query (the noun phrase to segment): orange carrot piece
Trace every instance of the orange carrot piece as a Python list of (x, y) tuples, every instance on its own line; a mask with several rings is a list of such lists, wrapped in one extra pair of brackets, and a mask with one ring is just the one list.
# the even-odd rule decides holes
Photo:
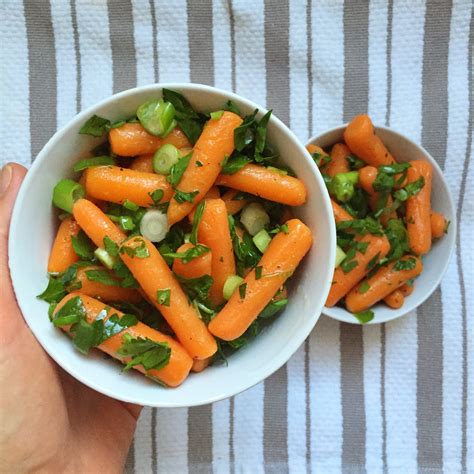
[[(182, 259), (175, 259), (172, 268), (174, 273), (184, 278), (190, 279), (193, 278), (198, 278), (204, 275), (211, 275), (212, 269), (212, 256), (211, 252), (208, 252), (196, 258), (195, 258), (187, 263), (183, 263)], [(194, 247), (194, 245), (190, 243), (186, 243), (177, 248), (177, 253), (184, 252)]]
[(179, 127), (175, 127), (165, 138), (162, 138), (161, 146), (168, 144), (173, 144), (176, 148), (181, 149), (191, 149), (192, 145), (184, 133)]
[(308, 152), (313, 155), (313, 154), (318, 153), (319, 155), (319, 160), (318, 158), (319, 166), (320, 168), (324, 168), (325, 165), (330, 163), (331, 161), (331, 156), (327, 153), (320, 147), (316, 145), (312, 144), (308, 144), (306, 148), (307, 148)]
[(223, 200), (226, 206), (228, 214), (233, 215), (239, 212), (244, 208), (248, 201), (241, 199), (243, 200), (234, 200), (234, 197), (240, 192), (233, 189), (229, 189), (222, 197), (222, 201)]
[(435, 239), (441, 238), (446, 232), (448, 224), (448, 222), (443, 214), (435, 212), (433, 212), (430, 219), (431, 225), (431, 230), (432, 238)]
[[(365, 166), (359, 170), (359, 183), (363, 190), (369, 194), (369, 203), (372, 210), (375, 211), (377, 207), (378, 200), (381, 194), (377, 192), (373, 189), (373, 183), (377, 177), (378, 171), (376, 167), (370, 166)], [(381, 219), (382, 224), (386, 226), (390, 219), (396, 219), (397, 215), (395, 211), (390, 212), (382, 214)], [(393, 202), (391, 195), (387, 195), (386, 207), (388, 208), (392, 206)]]
[(386, 305), (393, 309), (398, 309), (402, 307), (404, 303), (404, 296), (403, 292), (399, 289), (397, 289), (385, 297), (383, 300)]
[(193, 202), (186, 202), (180, 203), (172, 198), (168, 210), (168, 219), (170, 226), (186, 217), (197, 203), (202, 200), (215, 181), (221, 169), (221, 165), (226, 156), (230, 156), (234, 148), (234, 130), (243, 122), (240, 116), (226, 110), (218, 120), (209, 120), (194, 147), (193, 153), (188, 166), (183, 175), (177, 187), (179, 191), (187, 193), (197, 192), (198, 194), (193, 198)]
[(121, 204), (127, 199), (140, 206), (149, 206), (154, 204), (150, 194), (159, 189), (164, 193), (161, 202), (165, 202), (169, 200), (172, 194), (172, 189), (165, 176), (152, 173), (145, 173), (125, 168), (113, 166), (90, 167), (85, 171), (86, 179), (85, 184), (87, 194), (94, 198), (110, 202)]
[(80, 259), (75, 252), (72, 245), (72, 237), (77, 235), (80, 229), (80, 228), (74, 219), (68, 217), (60, 223), (57, 233), (50, 255), (47, 268), (48, 272), (63, 272), (71, 265)]
[(394, 268), (397, 262), (393, 262), (386, 266), (381, 267), (373, 276), (364, 281), (369, 285), (368, 290), (361, 294), (359, 290), (361, 283), (353, 288), (346, 297), (345, 302), (347, 308), (350, 312), (357, 313), (365, 310), (371, 307), (397, 289), (409, 280), (416, 277), (422, 272), (423, 266), (420, 259), (412, 256), (405, 256), (400, 261), (405, 261), (413, 257), (416, 261), (414, 268), (409, 270), (395, 270)]
[(371, 268), (367, 268), (372, 259), (377, 258), (377, 260), (386, 256), (390, 249), (390, 245), (388, 239), (384, 236), (376, 236), (369, 234), (362, 237), (356, 237), (356, 240), (362, 243), (369, 243), (365, 253), (357, 251), (354, 260), (357, 264), (353, 269), (345, 274), (341, 266), (335, 269), (331, 287), (325, 306), (332, 307), (342, 298), (361, 280), (365, 277)]
[(347, 145), (352, 152), (368, 164), (377, 167), (383, 165), (393, 164), (395, 161), (393, 157), (386, 148), (380, 138), (376, 135), (372, 121), (367, 115), (363, 114), (357, 116), (349, 123), (344, 132), (344, 139)]
[[(134, 338), (147, 338), (156, 342), (166, 342), (171, 349), (169, 364), (158, 370), (153, 369), (146, 372), (143, 366), (139, 365), (132, 368), (150, 377), (159, 380), (170, 387), (177, 387), (186, 379), (192, 367), (193, 361), (182, 346), (172, 338), (140, 322), (135, 325), (127, 328), (104, 341), (97, 348), (114, 358), (125, 363), (129, 361), (131, 357), (124, 357), (117, 353), (123, 344), (123, 335), (128, 334)], [(63, 298), (55, 309), (55, 314), (68, 301), (73, 298), (79, 296), (85, 308), (87, 321), (90, 323), (96, 320), (99, 315), (107, 308), (107, 305), (98, 300), (79, 293), (74, 292), (67, 295)], [(111, 308), (107, 311), (108, 315), (103, 320), (107, 320), (111, 315), (116, 314), (121, 318), (124, 314), (117, 309)], [(67, 332), (69, 331), (69, 327), (61, 327)]]
[(410, 296), (413, 293), (414, 289), (414, 283), (409, 284), (407, 283), (406, 283), (399, 288), (399, 289), (402, 293), (404, 297)]
[(341, 206), (332, 199), (331, 198), (331, 203), (336, 223), (337, 223), (345, 221), (353, 220), (353, 217)]
[(112, 152), (120, 156), (134, 156), (153, 153), (158, 149), (162, 142), (161, 138), (150, 134), (138, 123), (126, 123), (120, 127), (111, 129), (109, 133), (109, 140)]
[(224, 302), (223, 289), (226, 279), (230, 276), (236, 273), (235, 261), (231, 237), (228, 223), (227, 210), (224, 201), (220, 199), (206, 199), (202, 218), (198, 230), (198, 241), (211, 249), (212, 257), (212, 269), (211, 274), (214, 281), (210, 291), (210, 298), (214, 305)]
[(328, 164), (325, 170), (325, 173), (332, 177), (339, 173), (345, 173), (350, 171), (349, 164), (347, 160), (347, 156), (351, 154), (350, 150), (345, 144), (341, 143), (336, 143), (333, 147), (331, 151), (331, 160)]
[(211, 358), (206, 358), (208, 359), (199, 360), (195, 360), (193, 363), (193, 365), (191, 371), (197, 373), (201, 372), (208, 367), (211, 361)]
[[(78, 268), (76, 278), (82, 285), (78, 291), (82, 294), (109, 302), (118, 301), (124, 301), (132, 303), (138, 303), (142, 298), (140, 294), (136, 289), (130, 288), (124, 288), (120, 286), (119, 280), (115, 278), (113, 274), (109, 272), (102, 267), (93, 265), (91, 266)], [(91, 270), (98, 270), (109, 273), (110, 277), (117, 281), (117, 285), (115, 286), (105, 284), (101, 282), (89, 280), (86, 273)]]
[(409, 244), (411, 249), (415, 254), (420, 255), (428, 253), (431, 248), (431, 242), (432, 238), (431, 231), (431, 197), (432, 177), (433, 171), (431, 165), (426, 161), (416, 160), (410, 162), (411, 166), (408, 170), (407, 178), (409, 183), (416, 181), (420, 177), (424, 177), (424, 186), (416, 195), (409, 198), (406, 202), (406, 218)]
[(278, 290), (295, 270), (311, 247), (313, 238), (310, 229), (298, 219), (288, 220), (288, 235), (281, 231), (273, 238), (259, 263), (262, 268), (262, 278), (256, 279), (255, 269), (251, 271), (245, 278), (245, 295), (241, 296), (240, 289), (235, 291), (225, 306), (209, 323), (209, 329), (215, 336), (225, 340), (233, 340), (242, 335), (273, 297)]
[(237, 190), (242, 191), (276, 202), (293, 206), (298, 206), (304, 204), (306, 200), (306, 189), (304, 183), (297, 178), (286, 175), (282, 175), (277, 172), (262, 166), (252, 164), (248, 164), (240, 170), (232, 175), (225, 175), (221, 174), (217, 179), (216, 184), (226, 186)]
[(154, 173), (152, 160), (153, 158), (153, 154), (145, 154), (137, 157), (131, 162), (129, 169), (141, 172), (150, 173)]
[(85, 199), (80, 199), (74, 203), (73, 210), (73, 216), (81, 228), (97, 247), (104, 248), (104, 238), (107, 236), (118, 245), (126, 238), (126, 234), (121, 231), (95, 204)]
[[(161, 313), (175, 333), (178, 339), (193, 359), (204, 359), (213, 355), (217, 350), (217, 345), (215, 340), (199, 317), (196, 311), (189, 303), (188, 298), (157, 249), (150, 241), (141, 237), (135, 237), (124, 242), (121, 248), (121, 257), (146, 294), (148, 298)], [(131, 250), (144, 245), (149, 253), (146, 258), (132, 257), (126, 253), (126, 248)], [(169, 305), (158, 303), (158, 294), (160, 290), (169, 290)]]

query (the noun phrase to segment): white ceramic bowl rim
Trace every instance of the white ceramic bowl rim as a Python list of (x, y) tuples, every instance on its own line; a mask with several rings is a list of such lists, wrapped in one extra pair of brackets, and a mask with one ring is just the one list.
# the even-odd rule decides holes
[[(254, 109), (259, 109), (259, 116), (263, 115), (267, 110), (253, 102), (234, 93), (205, 85), (184, 83), (161, 83), (130, 89), (113, 95), (82, 111), (63, 127), (55, 133), (42, 149), (28, 172), (17, 197), (10, 226), (10, 235), (15, 235), (19, 227), (20, 211), (24, 203), (31, 184), (35, 177), (35, 171), (62, 139), (68, 130), (83, 123), (98, 110), (108, 105), (118, 102), (122, 99), (142, 92), (159, 93), (163, 88), (167, 88), (179, 91), (186, 95), (190, 91), (205, 91), (224, 95), (226, 98)], [(252, 371), (237, 389), (202, 399), (191, 400), (185, 403), (172, 400), (164, 402), (160, 400), (159, 394), (156, 401), (145, 403), (149, 406), (164, 407), (190, 407), (214, 402), (233, 396), (254, 386), (282, 367), (296, 351), (308, 336), (319, 318), (322, 306), (311, 308), (304, 322), (288, 343), (283, 347), (276, 357), (265, 363), (261, 372)], [(329, 241), (335, 243), (336, 239), (335, 228), (329, 196), (325, 191), (325, 185), (317, 167), (303, 145), (289, 128), (273, 114), (271, 120), (278, 132), (287, 136), (300, 150), (311, 168), (316, 185), (322, 190), (322, 201), (320, 205), (332, 223), (328, 231)], [(64, 370), (86, 385), (105, 395), (122, 401), (140, 404), (144, 404), (140, 397), (124, 396), (117, 392), (105, 389), (98, 381), (93, 383), (88, 375), (74, 369), (73, 365), (68, 358), (60, 359), (55, 353), (53, 345), (48, 344), (42, 334), (35, 332), (35, 336), (46, 351)], [(15, 289), (21, 282), (22, 274), (25, 270), (16, 263), (17, 257), (13, 237), (9, 241), (9, 262), (12, 281)], [(324, 302), (329, 291), (331, 278), (327, 276), (325, 285), (319, 288)], [(35, 315), (29, 315), (25, 309), (21, 298), (16, 298), (27, 322)], [(335, 244), (330, 249), (328, 256), (328, 261), (334, 261), (335, 255)], [(31, 298), (36, 298), (32, 293)], [(46, 305), (44, 313), (46, 316)]]
[[(376, 131), (379, 131), (394, 135), (400, 140), (406, 141), (409, 145), (419, 150), (431, 164), (435, 170), (434, 175), (437, 175), (445, 189), (448, 201), (447, 206), (451, 212), (450, 219), (451, 223), (449, 228), (451, 245), (450, 246), (441, 269), (431, 281), (431, 284), (427, 290), (413, 299), (408, 298), (402, 308), (394, 310), (387, 307), (385, 309), (387, 316), (379, 319), (375, 318), (367, 324), (378, 324), (388, 322), (399, 318), (409, 313), (425, 302), (433, 293), (440, 283), (442, 278), (446, 272), (454, 251), (456, 236), (456, 214), (453, 199), (447, 182), (440, 167), (436, 161), (425, 148), (416, 143), (405, 135), (392, 128), (381, 126), (375, 126)], [(343, 308), (323, 306), (323, 314), (339, 321), (357, 325), (361, 324), (353, 315)], [(339, 134), (347, 127), (348, 123), (332, 128), (314, 136), (308, 140), (307, 145), (312, 144), (319, 144), (322, 138), (335, 134)], [(429, 258), (429, 253), (423, 258)], [(323, 147), (330, 146), (329, 144)]]

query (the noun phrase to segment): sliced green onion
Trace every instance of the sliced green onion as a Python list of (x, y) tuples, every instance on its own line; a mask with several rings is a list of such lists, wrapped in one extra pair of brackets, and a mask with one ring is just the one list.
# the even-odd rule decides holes
[(191, 233), (186, 233), (184, 236), (184, 243), (190, 243)]
[(264, 253), (269, 244), (272, 239), (268, 232), (264, 229), (262, 229), (253, 237), (253, 241), (256, 246), (260, 251), (260, 252)]
[(75, 201), (84, 197), (85, 193), (84, 188), (78, 183), (72, 180), (68, 179), (61, 179), (56, 185), (53, 190), (53, 204), (57, 207), (69, 213), (72, 213), (72, 208)]
[(229, 300), (237, 288), (244, 282), (243, 278), (237, 275), (232, 275), (228, 277), (227, 276), (223, 289), (223, 295), (226, 300)]
[(272, 166), (268, 166), (267, 169), (274, 172), (284, 176), (288, 175), (288, 171), (283, 169), (277, 168)]
[(140, 223), (140, 232), (142, 236), (153, 242), (160, 242), (165, 238), (169, 228), (168, 222), (167, 215), (161, 211), (156, 209), (149, 209), (144, 215)]
[(255, 203), (251, 203), (244, 208), (241, 214), (240, 221), (251, 235), (254, 236), (261, 230), (270, 222), (270, 218), (261, 204), (253, 202)]
[(173, 122), (175, 114), (175, 109), (172, 103), (166, 102), (162, 99), (157, 100), (153, 100), (146, 102), (139, 107), (137, 111), (137, 116), (142, 126), (150, 133), (157, 136), (161, 136), (171, 131), (171, 126)]
[(161, 136), (163, 138), (165, 138), (177, 125), (177, 121), (173, 119), (166, 130), (165, 130)]
[(346, 257), (346, 253), (338, 246), (337, 245), (336, 249), (335, 268), (339, 267), (339, 266)]
[(210, 116), (212, 120), (219, 120), (222, 116), (224, 112), (224, 110), (219, 110), (210, 113)]
[(82, 171), (87, 168), (92, 167), (98, 166), (115, 165), (115, 160), (109, 156), (99, 156), (97, 157), (87, 158), (79, 160), (74, 166), (73, 169), (76, 173)]
[(138, 211), (139, 207), (138, 205), (131, 201), (127, 199), (123, 202), (122, 206), (127, 209), (134, 212), (137, 211)]
[(107, 268), (109, 269), (109, 270), (113, 268), (117, 261), (117, 258), (109, 254), (105, 249), (101, 248), (97, 248), (94, 252), (94, 256)]
[(164, 175), (168, 175), (170, 173), (172, 166), (178, 162), (181, 156), (179, 151), (174, 145), (170, 144), (165, 144), (159, 149), (154, 153), (153, 159), (153, 168), (156, 173)]

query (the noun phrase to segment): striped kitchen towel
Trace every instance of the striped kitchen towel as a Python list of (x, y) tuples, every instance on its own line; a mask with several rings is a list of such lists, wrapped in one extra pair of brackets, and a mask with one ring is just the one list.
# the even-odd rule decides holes
[(426, 147), (444, 169), (457, 209), (458, 225), (456, 251), (441, 286), (418, 311), (390, 324), (368, 327), (347, 325), (322, 317), (310, 337), (286, 365), (265, 382), (231, 399), (208, 406), (177, 410), (144, 409), (125, 469), (130, 473), (236, 473), (439, 472), (474, 472), (474, 277), (474, 173), (472, 155), (472, 0), (167, 0), (4, 0), (0, 1), (2, 163), (12, 159), (28, 165), (51, 135), (79, 111), (120, 90), (156, 82), (199, 82), (234, 91), (272, 109), (304, 141), (312, 135), (350, 119), (356, 113), (368, 111), (376, 123), (392, 126)]

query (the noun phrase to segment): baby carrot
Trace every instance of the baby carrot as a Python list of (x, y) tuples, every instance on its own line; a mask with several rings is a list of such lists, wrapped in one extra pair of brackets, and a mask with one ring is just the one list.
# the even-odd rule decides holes
[(226, 156), (230, 156), (234, 148), (234, 130), (242, 123), (242, 119), (234, 113), (226, 111), (218, 120), (209, 120), (195, 145), (191, 159), (177, 187), (180, 192), (189, 193), (198, 193), (193, 198), (193, 202), (179, 202), (175, 199), (171, 199), (167, 214), (170, 226), (186, 217), (197, 203), (202, 200), (215, 181), (221, 169), (221, 165)]
[(62, 272), (79, 259), (72, 246), (72, 237), (77, 235), (80, 229), (78, 225), (74, 219), (68, 217), (62, 221), (58, 229), (57, 233), (50, 255), (48, 263), (48, 272)]
[(226, 186), (237, 190), (242, 191), (276, 202), (293, 206), (298, 206), (302, 204), (306, 201), (306, 189), (304, 183), (297, 178), (286, 175), (282, 175), (277, 172), (262, 166), (252, 164), (248, 164), (239, 171), (231, 175), (225, 175), (221, 174), (217, 179), (216, 184)]
[(318, 167), (322, 168), (327, 164), (331, 162), (331, 156), (327, 153), (320, 147), (316, 145), (312, 144), (308, 144), (306, 148), (307, 148), (308, 152), (313, 155), (316, 153), (318, 155), (314, 158), (318, 166)]
[(368, 164), (377, 167), (383, 165), (388, 165), (395, 162), (393, 157), (386, 148), (382, 141), (375, 133), (373, 124), (371, 120), (366, 114), (357, 116), (349, 123), (344, 132), (344, 140), (352, 152)]
[(193, 363), (193, 365), (191, 371), (196, 373), (201, 372), (208, 367), (211, 361), (211, 358), (206, 358), (208, 359), (199, 360), (195, 360)]
[(121, 258), (138, 282), (148, 298), (161, 313), (175, 333), (178, 339), (193, 359), (204, 359), (213, 355), (217, 350), (216, 341), (208, 331), (204, 323), (198, 316), (197, 312), (190, 304), (187, 297), (175, 277), (154, 245), (146, 239), (141, 237), (135, 237), (124, 242), (121, 247)]
[(447, 229), (448, 223), (446, 219), (442, 213), (433, 212), (430, 219), (431, 225), (431, 233), (433, 239), (441, 238), (445, 233)]
[(416, 277), (422, 272), (423, 266), (420, 259), (412, 256), (405, 256), (399, 262), (406, 262), (410, 259), (416, 260), (414, 267), (408, 270), (398, 270), (397, 267), (398, 262), (393, 262), (386, 266), (381, 267), (374, 275), (363, 282), (369, 287), (365, 292), (361, 293), (360, 288), (361, 283), (353, 288), (346, 297), (345, 302), (347, 309), (355, 314), (369, 308), (379, 301), (383, 299), (391, 293), (409, 280)]
[(127, 123), (120, 127), (111, 129), (109, 133), (109, 140), (112, 152), (120, 156), (134, 156), (151, 153), (157, 150), (161, 143), (161, 139), (158, 137), (150, 134), (138, 123)]
[(332, 177), (339, 173), (345, 173), (350, 171), (349, 164), (347, 158), (351, 153), (349, 149), (345, 144), (341, 143), (336, 143), (333, 147), (331, 151), (331, 160), (328, 164), (325, 170), (325, 173)]
[(386, 256), (390, 249), (390, 245), (388, 239), (384, 236), (375, 236), (370, 233), (362, 237), (355, 237), (357, 241), (363, 244), (368, 243), (365, 253), (357, 251), (353, 260), (357, 264), (345, 274), (342, 266), (337, 267), (334, 272), (331, 288), (325, 306), (332, 307), (352, 289), (359, 281), (363, 279), (370, 270), (369, 265), (372, 261), (376, 261)]
[(334, 216), (336, 223), (342, 222), (344, 221), (353, 220), (353, 217), (341, 206), (333, 200), (331, 198), (331, 203), (333, 210)]
[(404, 296), (403, 292), (399, 289), (397, 289), (391, 293), (384, 298), (383, 299), (384, 303), (388, 306), (393, 309), (398, 309), (402, 307), (404, 303)]
[(402, 285), (399, 289), (402, 293), (404, 297), (410, 296), (413, 293), (414, 289), (414, 284), (413, 282), (410, 284), (406, 283)]
[[(146, 371), (142, 365), (132, 367), (152, 378), (156, 378), (168, 386), (175, 387), (179, 385), (185, 380), (188, 375), (193, 363), (191, 358), (180, 344), (172, 338), (159, 332), (140, 322), (135, 325), (127, 328), (102, 342), (97, 348), (114, 358), (125, 363), (129, 362), (130, 357), (123, 357), (118, 352), (123, 344), (123, 335), (128, 334), (134, 338), (147, 338), (156, 342), (166, 342), (172, 350), (168, 364), (159, 370), (153, 369)], [(63, 298), (55, 309), (55, 312), (59, 311), (69, 300), (75, 297), (80, 297), (85, 309), (87, 321), (91, 323), (96, 320), (98, 316), (103, 314), (107, 307), (103, 302), (85, 295), (78, 293), (70, 293)], [(123, 312), (110, 307), (104, 320), (115, 314), (120, 318), (123, 316)], [(66, 326), (61, 328), (67, 332), (70, 328)]]
[(422, 177), (424, 178), (424, 185), (416, 195), (409, 198), (406, 202), (406, 216), (409, 244), (411, 249), (415, 254), (420, 255), (428, 253), (431, 247), (431, 198), (432, 176), (432, 166), (426, 161), (416, 160), (410, 162), (411, 166), (408, 170), (407, 175), (408, 182), (411, 183)]
[(125, 168), (113, 166), (102, 166), (89, 168), (85, 172), (85, 185), (87, 194), (94, 198), (110, 202), (121, 204), (127, 199), (140, 206), (149, 206), (155, 204), (150, 194), (158, 190), (163, 190), (163, 196), (161, 202), (165, 202), (169, 200), (172, 194), (172, 189), (165, 176), (152, 173), (145, 173)]
[[(173, 272), (181, 277), (189, 279), (194, 278), (198, 278), (204, 275), (211, 275), (212, 263), (212, 255), (210, 251), (184, 264), (182, 259), (176, 258), (173, 263)], [(177, 253), (185, 252), (195, 246), (191, 243), (186, 243), (177, 248)]]
[(225, 340), (233, 340), (242, 335), (269, 302), (278, 290), (297, 267), (311, 247), (312, 241), (312, 235), (310, 229), (298, 219), (293, 219), (287, 222), (288, 228), (288, 233), (280, 232), (273, 238), (258, 265), (261, 269), (261, 276), (257, 280), (255, 268), (246, 276), (243, 284), (233, 294), (222, 310), (209, 322), (209, 329), (215, 336)]
[(220, 199), (206, 199), (202, 218), (198, 230), (198, 241), (211, 249), (212, 255), (212, 269), (211, 274), (214, 281), (210, 291), (210, 298), (214, 305), (218, 305), (224, 301), (223, 293), (223, 289), (226, 279), (230, 276), (236, 273), (235, 261), (226, 208), (224, 201)]
[[(365, 166), (359, 170), (359, 183), (364, 191), (366, 191), (369, 195), (369, 203), (372, 210), (375, 211), (377, 208), (378, 201), (380, 197), (380, 193), (376, 192), (373, 188), (373, 184), (377, 176), (378, 172), (377, 168), (370, 166)], [(386, 225), (390, 219), (396, 219), (397, 215), (395, 211), (390, 212), (382, 214), (381, 219), (382, 224)], [(393, 200), (390, 194), (388, 194), (386, 202), (385, 207), (389, 208), (393, 205)]]
[(142, 172), (149, 173), (154, 173), (152, 161), (153, 157), (153, 154), (145, 154), (136, 157), (131, 163), (129, 169)]
[(228, 214), (233, 215), (239, 212), (247, 203), (247, 201), (243, 199), (241, 200), (234, 200), (235, 196), (240, 192), (233, 189), (229, 189), (222, 197), (222, 201), (223, 200), (226, 206)]
[(86, 234), (94, 243), (98, 247), (104, 248), (104, 237), (108, 237), (117, 244), (120, 244), (127, 236), (111, 221), (109, 217), (102, 212), (95, 204), (85, 199), (80, 199), (74, 203), (73, 210), (73, 216), (79, 225)]
[[(78, 291), (82, 294), (103, 300), (108, 302), (112, 301), (126, 301), (132, 303), (138, 303), (142, 298), (140, 294), (136, 289), (130, 288), (124, 288), (120, 286), (120, 282), (109, 272), (100, 266), (95, 266), (91, 266), (78, 268), (76, 278), (81, 285), (80, 289)], [(94, 272), (98, 272), (103, 274), (117, 283), (114, 285), (109, 285), (102, 282), (89, 279)]]

